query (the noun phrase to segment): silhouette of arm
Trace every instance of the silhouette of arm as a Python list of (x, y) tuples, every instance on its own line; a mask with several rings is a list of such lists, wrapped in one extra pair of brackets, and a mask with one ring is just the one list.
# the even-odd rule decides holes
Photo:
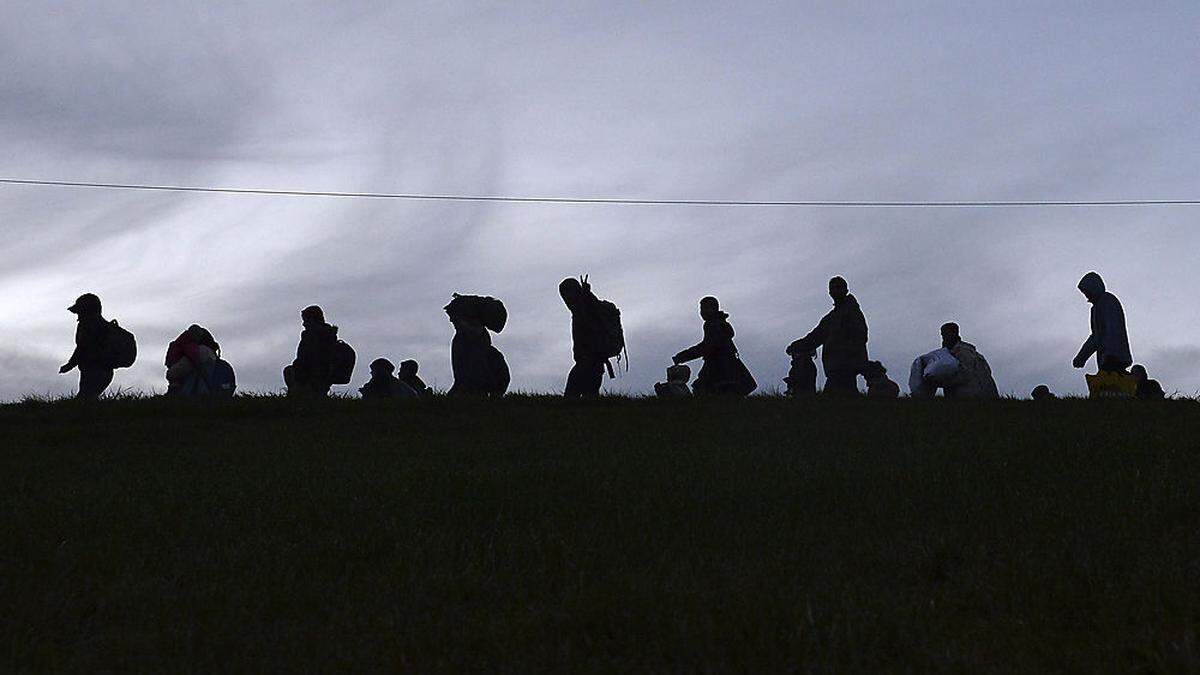
[(1104, 325), (1102, 313), (1097, 306), (1093, 306), (1092, 313), (1092, 331), (1088, 338), (1082, 346), (1072, 364), (1077, 368), (1082, 368), (1090, 357), (1095, 354), (1103, 343), (1104, 331)]
[(827, 320), (823, 318), (813, 330), (803, 337), (793, 342), (787, 349), (787, 354), (792, 355), (799, 353), (805, 353), (813, 351), (824, 344), (827, 338), (828, 332)]

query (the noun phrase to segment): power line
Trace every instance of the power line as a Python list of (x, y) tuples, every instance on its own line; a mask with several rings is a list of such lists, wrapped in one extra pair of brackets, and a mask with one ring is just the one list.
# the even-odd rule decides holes
[(319, 191), (170, 185), (136, 184), (0, 178), (0, 184), (81, 188), (277, 196), (383, 199), (425, 201), (484, 202), (598, 205), (727, 206), (884, 208), (1099, 207), (1120, 207), (1182, 205), (1191, 206), (1200, 205), (1200, 199), (1118, 199), (1096, 200), (1029, 200), (905, 201), (815, 200), (779, 200), (669, 199), (592, 197), (558, 197), (440, 194)]

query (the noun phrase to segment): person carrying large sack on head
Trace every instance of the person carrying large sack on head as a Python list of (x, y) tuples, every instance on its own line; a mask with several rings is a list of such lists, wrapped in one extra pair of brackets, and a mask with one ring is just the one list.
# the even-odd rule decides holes
[(484, 296), (462, 295), (455, 293), (452, 300), (444, 309), (455, 330), (451, 346), (451, 363), (454, 382), (448, 394), (453, 395), (502, 396), (507, 390), (510, 380), (510, 372), (502, 353), (492, 345), (489, 330), (498, 333), (506, 326), (507, 312), (502, 302), (492, 297)]
[(582, 279), (567, 278), (559, 284), (560, 296), (571, 314), (573, 366), (567, 378), (564, 394), (566, 398), (594, 397), (599, 395), (606, 367), (611, 377), (615, 375), (610, 359), (619, 357), (625, 345), (619, 310), (612, 302), (600, 300), (592, 291), (585, 275)]
[(717, 298), (709, 296), (700, 300), (700, 315), (704, 320), (703, 341), (673, 356), (673, 363), (677, 365), (699, 358), (703, 358), (703, 365), (692, 386), (694, 393), (698, 395), (713, 394), (725, 394), (739, 396), (747, 396), (757, 388), (757, 383), (739, 356), (733, 340), (734, 330), (728, 320), (729, 315), (721, 310)]
[(115, 368), (131, 367), (136, 358), (136, 341), (131, 333), (118, 325), (116, 321), (108, 322), (103, 318), (101, 301), (95, 294), (87, 293), (80, 296), (68, 310), (77, 315), (76, 346), (68, 362), (60, 367), (60, 373), (64, 374), (77, 367), (81, 373), (77, 398), (91, 400), (98, 399), (112, 382)]
[(821, 347), (822, 364), (826, 375), (825, 392), (854, 394), (858, 393), (857, 378), (867, 363), (868, 325), (856, 298), (850, 294), (846, 280), (838, 275), (829, 280), (829, 294), (835, 305), (808, 334), (792, 343), (786, 350), (789, 355), (807, 353)]

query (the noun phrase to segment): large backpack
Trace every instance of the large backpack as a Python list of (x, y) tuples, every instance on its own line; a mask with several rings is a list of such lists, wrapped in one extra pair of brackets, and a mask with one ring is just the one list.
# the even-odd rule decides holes
[(137, 355), (137, 348), (135, 336), (129, 331), (119, 326), (117, 320), (112, 320), (107, 326), (104, 345), (104, 361), (106, 366), (114, 369), (131, 367), (135, 362)]
[(208, 376), (208, 387), (210, 396), (225, 398), (232, 397), (236, 390), (236, 377), (235, 372), (231, 365), (225, 360), (218, 358), (213, 364)]
[(347, 343), (341, 340), (337, 340), (330, 355), (330, 383), (338, 385), (345, 385), (351, 382), (356, 361), (356, 354), (353, 348)]
[(596, 346), (602, 358), (619, 358), (626, 346), (621, 319), (621, 312), (615, 304), (606, 300), (599, 300), (595, 307), (594, 316), (596, 324)]

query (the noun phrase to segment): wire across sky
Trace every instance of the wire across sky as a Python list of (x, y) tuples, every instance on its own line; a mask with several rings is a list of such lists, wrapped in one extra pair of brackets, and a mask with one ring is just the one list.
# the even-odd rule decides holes
[(1001, 208), (1024, 207), (1127, 207), (1150, 206), (1200, 206), (1200, 199), (1114, 199), (1092, 200), (974, 200), (952, 201), (889, 200), (883, 201), (861, 200), (761, 200), (636, 198), (614, 197), (574, 197), (402, 193), (243, 188), (231, 187), (93, 182), (34, 179), (0, 178), (0, 184), (33, 186), (244, 195), (464, 202), (486, 202), (540, 204), (751, 207), (829, 207), (852, 208)]

